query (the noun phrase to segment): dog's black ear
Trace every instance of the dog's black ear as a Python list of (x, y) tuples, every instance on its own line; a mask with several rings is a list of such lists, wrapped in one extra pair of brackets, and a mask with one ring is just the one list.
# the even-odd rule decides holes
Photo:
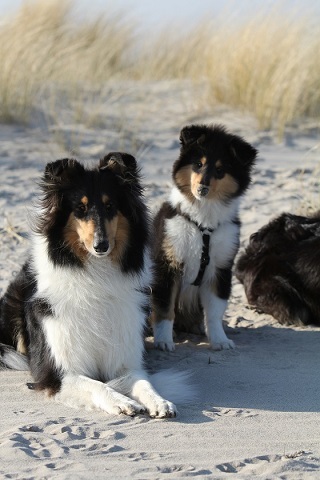
[(54, 214), (60, 209), (66, 191), (72, 189), (85, 170), (83, 166), (74, 159), (64, 158), (47, 164), (45, 168), (43, 177), (39, 183), (42, 193), (41, 206), (44, 214), (39, 216), (35, 230), (41, 234), (54, 224), (55, 218)]
[(78, 161), (74, 159), (65, 158), (51, 162), (46, 165), (43, 179), (45, 183), (51, 184), (53, 183), (61, 185), (65, 183), (70, 183), (75, 177), (83, 172), (84, 168)]
[(136, 182), (139, 178), (139, 170), (135, 158), (131, 155), (126, 153), (116, 152), (111, 152), (100, 160), (99, 166), (99, 170), (104, 170), (108, 169), (114, 172), (118, 176), (124, 180), (128, 182)]
[(183, 146), (188, 145), (189, 145), (196, 142), (200, 144), (204, 141), (205, 137), (202, 126), (192, 125), (191, 126), (187, 126), (182, 129), (180, 133), (180, 141)]
[(239, 136), (233, 135), (231, 137), (230, 147), (231, 151), (235, 158), (237, 158), (242, 164), (247, 165), (253, 165), (258, 152), (255, 148)]

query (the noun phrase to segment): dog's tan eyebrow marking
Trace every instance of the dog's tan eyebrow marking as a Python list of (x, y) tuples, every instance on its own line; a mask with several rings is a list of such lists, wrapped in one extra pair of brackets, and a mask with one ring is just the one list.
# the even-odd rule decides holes
[(89, 201), (87, 196), (83, 196), (81, 199), (81, 203), (86, 206), (88, 205)]
[(216, 164), (215, 162), (215, 167), (218, 167), (219, 168), (223, 166), (223, 164), (221, 160), (217, 160)]
[(204, 156), (200, 159), (200, 163), (201, 162), (203, 166), (206, 165), (207, 161), (207, 158), (208, 157)]
[(109, 197), (105, 194), (103, 194), (102, 197), (102, 202), (106, 204), (110, 201)]

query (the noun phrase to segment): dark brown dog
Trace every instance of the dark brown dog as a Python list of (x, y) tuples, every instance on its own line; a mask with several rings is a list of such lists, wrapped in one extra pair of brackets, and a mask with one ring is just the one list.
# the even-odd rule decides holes
[(236, 267), (236, 276), (243, 285), (249, 302), (263, 312), (270, 314), (282, 324), (304, 325), (313, 324), (320, 325), (320, 210), (313, 215), (306, 217), (284, 213), (252, 235), (249, 244), (238, 260)]

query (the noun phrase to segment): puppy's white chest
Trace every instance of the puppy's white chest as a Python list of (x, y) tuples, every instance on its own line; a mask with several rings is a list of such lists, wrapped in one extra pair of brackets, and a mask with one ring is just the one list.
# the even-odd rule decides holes
[(205, 271), (203, 277), (204, 281), (210, 281), (215, 275), (217, 268), (224, 268), (228, 266), (237, 249), (238, 226), (229, 222), (221, 225), (211, 231), (206, 230), (202, 231), (194, 224), (180, 215), (166, 221), (165, 230), (168, 243), (173, 250), (177, 263), (183, 264), (183, 283), (187, 283), (192, 284), (198, 275), (201, 265), (201, 260), (204, 261), (204, 256), (207, 257)]
[[(183, 265), (183, 281), (191, 283), (195, 280), (200, 267), (201, 259), (203, 248), (203, 235), (197, 226), (187, 220), (181, 216), (177, 216), (166, 221), (166, 234), (167, 242), (173, 250), (174, 257), (177, 263)], [(212, 239), (210, 234), (208, 249), (209, 247), (208, 256), (211, 249)], [(213, 263), (210, 255), (210, 263)]]

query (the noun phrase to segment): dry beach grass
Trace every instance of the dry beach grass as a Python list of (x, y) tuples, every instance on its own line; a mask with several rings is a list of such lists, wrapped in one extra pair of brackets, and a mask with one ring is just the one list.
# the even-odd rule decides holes
[(212, 105), (221, 104), (251, 112), (257, 119), (261, 128), (277, 128), (281, 136), (287, 123), (307, 116), (319, 118), (320, 92), (318, 79), (320, 75), (320, 31), (317, 20), (302, 11), (292, 11), (278, 7), (271, 10), (253, 11), (237, 20), (237, 13), (231, 5), (216, 18), (204, 21), (189, 29), (172, 27), (168, 30), (159, 32), (146, 42), (141, 40), (135, 31), (136, 25), (127, 13), (110, 10), (103, 16), (92, 16), (84, 20), (75, 20), (76, 3), (71, 0), (42, 2), (36, 0), (25, 2), (13, 16), (4, 20), (0, 27), (0, 53), (2, 61), (0, 76), (0, 120), (5, 121), (27, 121), (34, 107), (45, 98), (63, 95), (78, 100), (78, 114), (81, 110), (79, 103), (89, 101), (91, 88), (100, 89), (110, 80), (145, 79), (149, 80), (188, 78), (197, 83), (207, 80), (209, 87), (206, 101)]
[(57, 91), (76, 97), (81, 93), (81, 87), (89, 86), (93, 87), (101, 84), (121, 73), (125, 66), (125, 60), (133, 35), (133, 29), (122, 16), (121, 13), (110, 13), (106, 19), (99, 17), (80, 22), (72, 21), (72, 14), (75, 3), (68, 0), (43, 2), (39, 1), (25, 2), (14, 15), (3, 22), (0, 28), (0, 53), (2, 60), (2, 67), (0, 75), (0, 118), (4, 121), (26, 121), (41, 96), (55, 95)]

